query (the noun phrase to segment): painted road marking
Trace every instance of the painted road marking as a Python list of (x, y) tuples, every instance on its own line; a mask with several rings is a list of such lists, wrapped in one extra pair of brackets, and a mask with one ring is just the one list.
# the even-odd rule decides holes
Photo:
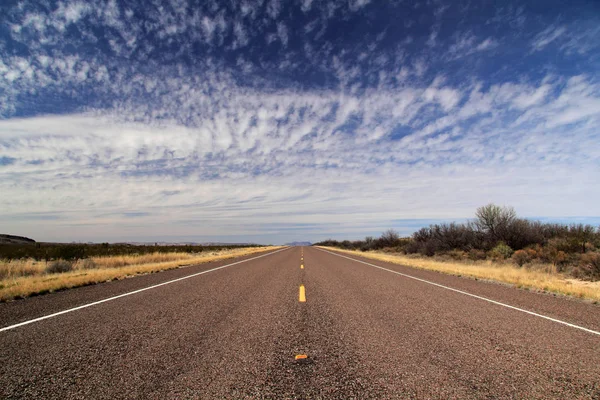
[(305, 354), (299, 354), (295, 356), (295, 360), (298, 360), (307, 359), (307, 355)]
[(306, 302), (306, 296), (305, 289), (304, 285), (300, 285), (299, 290), (299, 302)]
[(318, 249), (328, 253), (376, 268), (412, 279), (448, 290), (475, 298), (518, 311), (564, 325), (600, 336), (600, 331), (597, 331), (564, 321), (550, 317), (507, 304), (484, 297), (480, 296), (464, 291), (443, 285), (423, 279), (389, 269), (373, 264), (322, 249)]
[(304, 265), (302, 263), (300, 267), (302, 269), (304, 269)]
[(177, 282), (201, 275), (212, 272), (229, 267), (246, 262), (254, 260), (271, 255), (288, 249), (291, 247), (287, 247), (282, 249), (255, 257), (243, 260), (197, 273), (165, 282), (115, 296), (98, 301), (90, 303), (51, 314), (12, 325), (0, 329), (0, 332), (6, 331), (29, 324), (58, 316), (64, 314), (79, 310), (124, 297), (128, 296)]

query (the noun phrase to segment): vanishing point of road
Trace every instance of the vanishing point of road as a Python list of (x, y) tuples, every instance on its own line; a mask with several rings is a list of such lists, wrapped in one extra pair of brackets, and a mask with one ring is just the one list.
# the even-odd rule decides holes
[(62, 399), (81, 398), (152, 398), (282, 398), (299, 399), (340, 398), (519, 398), (600, 399), (600, 306), (584, 302), (511, 288), (507, 286), (414, 269), (310, 247), (293, 247), (261, 254), (121, 280), (0, 304), (0, 398)]

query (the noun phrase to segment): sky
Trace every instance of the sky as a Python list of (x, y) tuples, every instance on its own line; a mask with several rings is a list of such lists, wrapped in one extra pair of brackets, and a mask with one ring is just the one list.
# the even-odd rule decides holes
[(600, 224), (600, 1), (493, 1), (257, 0), (29, 1), (3, 0), (0, 5), (0, 233), (20, 234), (41, 241), (208, 241), (282, 243), (296, 240), (357, 239), (393, 228), (406, 235), (434, 221), (463, 221), (474, 216), (475, 208), (490, 203), (513, 206), (521, 217)]

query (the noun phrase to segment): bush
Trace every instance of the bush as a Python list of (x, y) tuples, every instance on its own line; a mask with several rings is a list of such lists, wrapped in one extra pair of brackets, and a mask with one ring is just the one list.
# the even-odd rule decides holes
[(452, 250), (448, 252), (447, 251), (447, 255), (454, 260), (460, 261), (466, 259), (467, 257), (467, 253), (463, 251), (459, 250)]
[(63, 273), (67, 272), (72, 271), (74, 265), (70, 262), (65, 260), (56, 260), (49, 263), (46, 269), (47, 274), (48, 273)]
[(517, 265), (521, 267), (525, 264), (531, 261), (531, 259), (529, 253), (525, 250), (518, 250), (513, 253), (512, 257), (512, 261)]
[(81, 269), (93, 269), (97, 268), (97, 266), (95, 262), (91, 259), (87, 258), (86, 259), (80, 260), (79, 265)]
[[(552, 271), (561, 272), (569, 268), (579, 274), (590, 275), (594, 269), (594, 262), (580, 263), (580, 256), (587, 254), (600, 254), (600, 229), (590, 225), (574, 224), (547, 223), (519, 218), (513, 208), (489, 204), (476, 210), (476, 219), (466, 223), (450, 223), (432, 224), (413, 233), (411, 238), (400, 238), (397, 232), (389, 229), (378, 238), (367, 236), (364, 240), (339, 242), (331, 239), (318, 244), (350, 249), (391, 251), (412, 254), (416, 253), (429, 257), (440, 255), (457, 260), (467, 258), (474, 261), (490, 258), (496, 260), (505, 260), (511, 258), (516, 265), (522, 266), (528, 263), (553, 263)], [(590, 256), (594, 261), (596, 256)]]
[(509, 246), (502, 242), (501, 242), (495, 246), (490, 252), (490, 255), (495, 259), (506, 259), (512, 256), (513, 252), (513, 251)]
[(580, 260), (578, 267), (574, 271), (575, 277), (583, 279), (588, 279), (594, 281), (600, 280), (600, 253), (587, 253), (581, 255)]
[(543, 225), (539, 222), (530, 221), (525, 219), (517, 219), (519, 218), (513, 220), (505, 227), (503, 232), (504, 242), (512, 248), (518, 250), (519, 250), (532, 245), (542, 245), (546, 240), (542, 231)]
[(261, 247), (257, 245), (169, 245), (135, 245), (124, 243), (107, 244), (109, 243), (89, 244), (42, 243), (26, 244), (19, 245), (15, 244), (4, 244), (0, 243), (0, 258), (8, 260), (23, 259), (31, 258), (38, 261), (43, 260), (47, 261), (60, 259), (70, 261), (100, 256), (112, 256), (125, 255), (181, 252), (190, 253), (199, 253), (207, 251), (211, 251), (244, 247)]
[(473, 261), (484, 260), (486, 259), (486, 255), (485, 251), (477, 249), (471, 249), (468, 253), (468, 258)]
[(542, 247), (539, 245), (535, 245), (537, 246), (527, 248), (524, 250), (527, 254), (530, 260), (532, 260), (540, 258), (542, 253)]
[(492, 204), (477, 208), (476, 219), (475, 224), (479, 231), (488, 236), (494, 241), (506, 241), (509, 235), (510, 227), (517, 217), (515, 210), (511, 207), (503, 207)]
[(552, 239), (548, 244), (541, 252), (541, 257), (544, 261), (552, 263), (556, 267), (559, 272), (563, 270), (565, 265), (568, 260), (567, 251), (568, 253), (568, 245), (565, 240), (559, 239)]
[(395, 247), (399, 244), (400, 238), (399, 233), (392, 229), (388, 229), (390, 230), (385, 231), (377, 241), (380, 248)]
[(422, 243), (418, 242), (414, 240), (412, 240), (404, 247), (404, 251), (408, 254), (420, 253), (422, 248)]
[(424, 255), (429, 257), (433, 257), (435, 255), (436, 251), (439, 251), (439, 245), (436, 241), (432, 240), (429, 241), (424, 243), (420, 252)]

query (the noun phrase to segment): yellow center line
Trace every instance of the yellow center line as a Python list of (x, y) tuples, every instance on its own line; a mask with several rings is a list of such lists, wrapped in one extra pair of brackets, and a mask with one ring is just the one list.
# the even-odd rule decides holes
[(295, 360), (306, 359), (307, 359), (307, 355), (305, 354), (299, 354), (295, 356)]
[(300, 285), (299, 290), (299, 302), (306, 302), (306, 296), (305, 289), (304, 285)]
[(300, 267), (302, 269), (304, 269), (304, 265), (302, 263)]

